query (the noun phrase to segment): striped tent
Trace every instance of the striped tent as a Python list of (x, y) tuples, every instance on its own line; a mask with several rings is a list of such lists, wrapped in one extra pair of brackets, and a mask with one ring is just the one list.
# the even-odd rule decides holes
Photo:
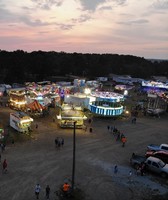
[(46, 108), (42, 105), (36, 100), (35, 101), (27, 105), (27, 108), (31, 109), (33, 111), (41, 111), (45, 109)]

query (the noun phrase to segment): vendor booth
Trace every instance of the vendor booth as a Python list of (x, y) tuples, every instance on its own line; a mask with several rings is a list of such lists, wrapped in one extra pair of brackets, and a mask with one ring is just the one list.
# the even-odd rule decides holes
[(17, 90), (11, 90), (9, 93), (9, 98), (10, 96), (9, 103), (11, 108), (18, 110), (24, 110), (25, 108), (26, 103), (25, 96), (25, 91), (23, 90), (19, 90), (15, 89)]
[(83, 112), (81, 107), (79, 106), (75, 106), (67, 104), (63, 104), (61, 110), (60, 115), (57, 116), (57, 118), (59, 121), (60, 127), (65, 128), (73, 128), (74, 126), (74, 122), (76, 122), (76, 128), (82, 128), (84, 124), (84, 120), (88, 119), (87, 118), (84, 114), (84, 112)]
[(36, 100), (31, 103), (25, 106), (28, 108), (30, 108), (30, 109), (35, 111), (36, 110), (43, 110), (45, 107), (42, 105)]
[(114, 116), (118, 116), (122, 114), (124, 110), (123, 101), (124, 103), (124, 96), (120, 94), (112, 92), (100, 91), (96, 92), (92, 92), (91, 95), (92, 96), (93, 96), (97, 99), (94, 101), (90, 102), (90, 111), (95, 114), (101, 116), (107, 116), (109, 117)]
[(31, 113), (42, 113), (45, 108), (44, 106), (40, 104), (36, 99), (35, 101), (34, 101), (31, 103), (26, 105), (27, 112), (28, 111)]

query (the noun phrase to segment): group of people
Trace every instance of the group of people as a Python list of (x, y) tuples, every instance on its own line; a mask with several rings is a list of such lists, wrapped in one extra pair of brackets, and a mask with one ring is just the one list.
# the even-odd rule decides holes
[[(66, 196), (70, 193), (71, 189), (71, 187), (69, 183), (67, 182), (65, 182), (61, 187), (61, 192), (62, 192), (64, 196)], [(41, 190), (41, 187), (39, 183), (37, 185), (36, 183), (35, 189), (35, 193), (36, 199), (39, 199), (39, 195)], [(45, 195), (47, 200), (51, 199), (50, 198), (50, 192), (51, 190), (49, 185), (47, 185), (45, 189)]]
[(116, 127), (110, 126), (108, 125), (107, 127), (108, 131), (113, 133), (113, 134), (116, 139), (116, 141), (121, 141), (122, 143), (122, 147), (124, 147), (126, 142), (127, 142), (126, 136), (122, 133), (121, 134), (121, 130), (120, 132)]
[(139, 175), (139, 173), (142, 177), (144, 175), (146, 170), (146, 166), (144, 162), (143, 161), (140, 165), (139, 167), (138, 165), (137, 171), (137, 175)]
[[(41, 188), (40, 184), (36, 184), (35, 189), (36, 200), (37, 199), (39, 199), (39, 195), (41, 190)], [(50, 188), (48, 184), (45, 189), (46, 195), (46, 199), (49, 200), (50, 194)]]
[(64, 138), (59, 138), (58, 136), (55, 140), (55, 144), (56, 148), (59, 148), (64, 146)]

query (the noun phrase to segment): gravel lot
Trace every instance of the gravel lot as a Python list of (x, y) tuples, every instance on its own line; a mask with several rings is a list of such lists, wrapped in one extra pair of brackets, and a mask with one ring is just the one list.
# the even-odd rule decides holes
[[(148, 144), (153, 143), (158, 144), (167, 143), (168, 139), (168, 125), (167, 127), (168, 116), (165, 115), (160, 118), (146, 117), (139, 117), (136, 124), (132, 124), (130, 118), (117, 120), (98, 118), (94, 118), (92, 124), (93, 132), (91, 133), (78, 129), (76, 131), (76, 159), (75, 182), (76, 186), (83, 190), (85, 194), (85, 199), (90, 200), (132, 200), (137, 200), (154, 198), (154, 195), (163, 195), (168, 191), (167, 180), (160, 179), (157, 175), (149, 174), (142, 177), (136, 175), (134, 169), (130, 168), (129, 160), (132, 153), (144, 154)], [(59, 186), (63, 183), (65, 179), (71, 179), (72, 170), (73, 134), (73, 129), (60, 129), (55, 122), (52, 121), (53, 113), (52, 111), (49, 116), (45, 118), (36, 119), (35, 123), (38, 123), (38, 130), (35, 130), (35, 124), (33, 126), (34, 132), (32, 140), (21, 142), (15, 142), (15, 145), (8, 144), (4, 153), (2, 153), (2, 160), (6, 157), (8, 164), (8, 170), (7, 174), (0, 173), (0, 199), (9, 200), (30, 200), (35, 199), (34, 188), (37, 182), (41, 185), (40, 199), (45, 199), (45, 188), (48, 183), (51, 189), (51, 200), (56, 199), (54, 191), (58, 190)], [(126, 145), (123, 149), (120, 142), (117, 143), (112, 133), (108, 132), (107, 128), (108, 124), (116, 127), (126, 135), (127, 139)], [(0, 108), (0, 120), (6, 127), (9, 122), (9, 116), (10, 108)], [(56, 137), (63, 137), (65, 140), (65, 146), (59, 150), (55, 148), (54, 141)], [(118, 165), (119, 172), (114, 175), (114, 165)], [(131, 169), (132, 175), (128, 176)]]

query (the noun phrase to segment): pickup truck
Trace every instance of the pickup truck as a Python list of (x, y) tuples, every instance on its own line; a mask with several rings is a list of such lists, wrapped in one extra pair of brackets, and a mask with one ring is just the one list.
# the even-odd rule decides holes
[(136, 154), (133, 154), (130, 160), (131, 165), (136, 169), (138, 169), (138, 167), (142, 164), (140, 163), (144, 163), (145, 162), (147, 158), (145, 156), (141, 156)]
[(158, 151), (167, 151), (168, 153), (168, 144), (161, 144), (160, 146), (153, 144), (151, 144), (147, 146), (147, 150), (150, 151), (155, 151), (153, 152)]
[(132, 155), (131, 159), (130, 160), (131, 165), (135, 167), (137, 170), (137, 167), (141, 165), (141, 163), (144, 163), (145, 165), (145, 169), (156, 173), (160, 174), (160, 176), (164, 178), (168, 177), (168, 164), (166, 164), (161, 160), (159, 158), (151, 157), (146, 158), (142, 156), (136, 155)]
[(145, 154), (145, 156), (146, 158), (151, 156), (154, 157), (158, 158), (167, 164), (168, 164), (168, 151), (155, 151), (157, 152), (151, 151), (147, 151)]

